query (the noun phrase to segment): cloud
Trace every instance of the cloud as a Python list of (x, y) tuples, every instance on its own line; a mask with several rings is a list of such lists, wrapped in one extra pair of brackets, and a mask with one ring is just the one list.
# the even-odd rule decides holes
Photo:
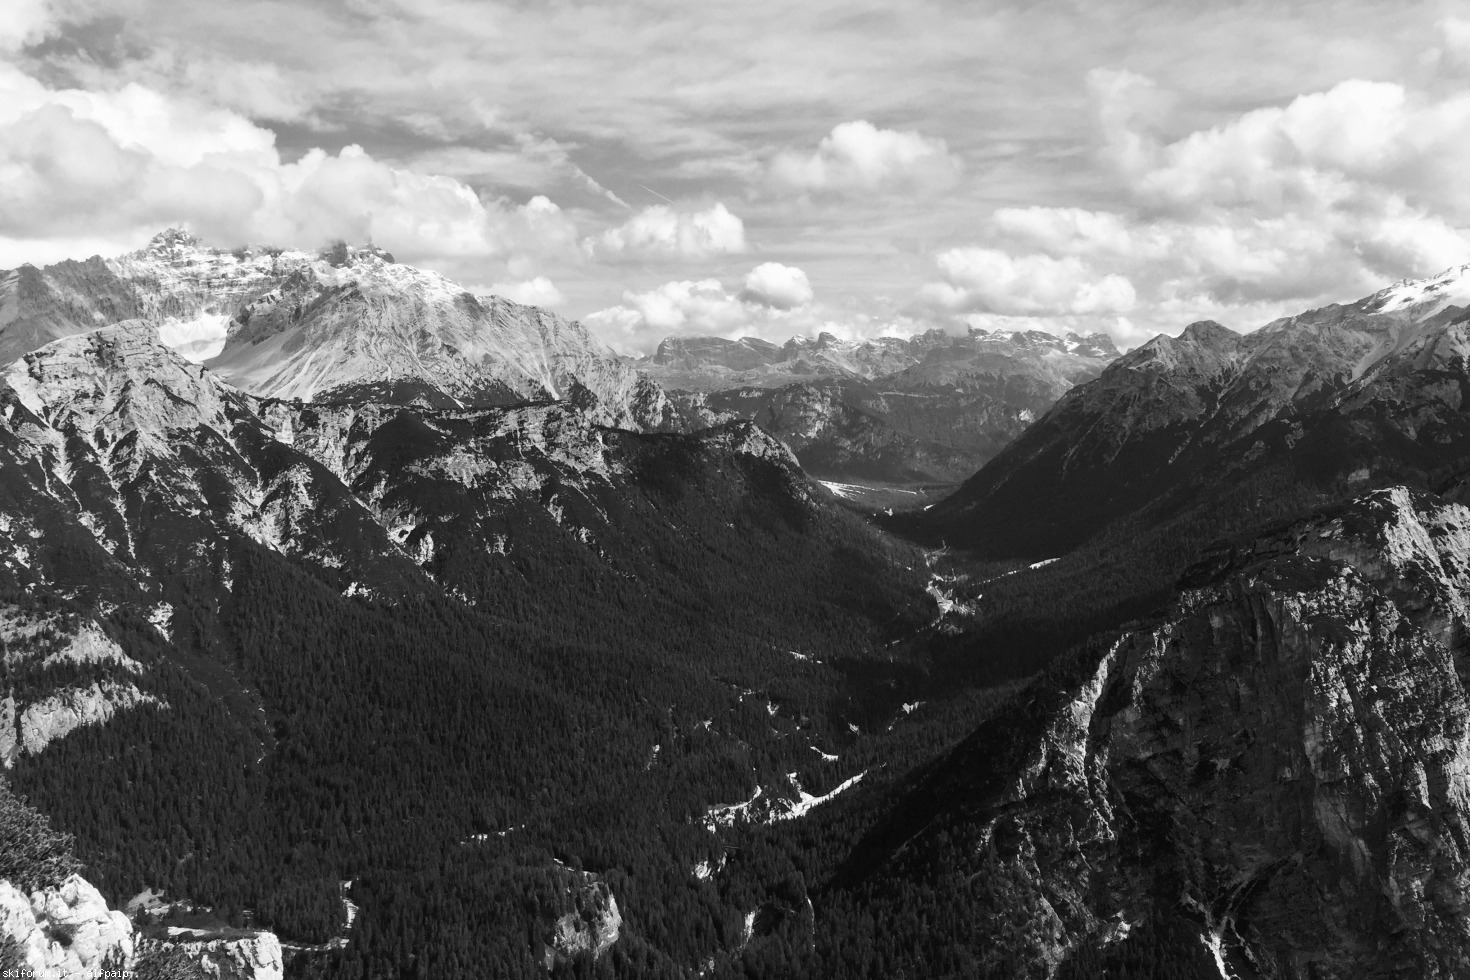
[(924, 296), (949, 312), (981, 312), (1015, 315), (1113, 314), (1130, 311), (1136, 304), (1135, 288), (1127, 278), (1116, 274), (1098, 274), (1077, 257), (1055, 258), (1040, 254), (1013, 256), (996, 248), (971, 247), (946, 250), (935, 258), (945, 281), (925, 287)]
[(54, 15), (48, 0), (7, 0), (4, 13), (0, 18), (0, 52), (13, 52), (42, 39), (54, 27)]
[(743, 301), (761, 304), (776, 309), (787, 310), (809, 303), (813, 298), (813, 292), (805, 272), (798, 268), (768, 261), (756, 267), (746, 276), (740, 297)]
[(524, 305), (548, 308), (559, 306), (565, 301), (563, 296), (552, 281), (542, 275), (526, 281), (494, 284), (490, 288), (490, 292)]
[(222, 246), (252, 241), (311, 247), (336, 237), (362, 242), (370, 237), (406, 261), (459, 263), (461, 273), (484, 274), (484, 263), (492, 263), (489, 274), (529, 280), (546, 257), (578, 255), (576, 228), (555, 204), (540, 195), (523, 204), (480, 194), (459, 180), (391, 166), (352, 144), (333, 154), (317, 149), (288, 164), (277, 153), (273, 134), (232, 111), (202, 106), (131, 84), (114, 91), (53, 90), (0, 63), (0, 266), (36, 258), (12, 253), (40, 239), (82, 238), (116, 242), (115, 252), (134, 246), (164, 225), (183, 224)]
[(801, 193), (832, 194), (894, 190), (914, 192), (946, 189), (957, 182), (962, 168), (960, 157), (950, 152), (945, 140), (925, 137), (917, 132), (881, 129), (862, 119), (838, 124), (813, 152), (783, 151), (770, 162), (769, 179), (778, 190)]
[(652, 257), (699, 258), (722, 254), (741, 253), (747, 249), (743, 221), (727, 209), (723, 203), (717, 203), (704, 211), (682, 212), (665, 205), (647, 207), (620, 225), (584, 240), (583, 249), (591, 257), (614, 261), (622, 259), (644, 259)]
[(1170, 114), (1176, 101), (1146, 78), (1123, 72), (1094, 72), (1090, 83), (1096, 102), (1102, 153), (1122, 194), (1115, 208), (998, 207), (977, 231), (977, 243), (937, 253), (939, 279), (920, 289), (920, 300), (938, 312), (1030, 317), (1091, 317), (1098, 324), (1127, 313), (1126, 326), (1109, 326), (1123, 341), (1153, 330), (1172, 332), (1191, 320), (1214, 315), (1243, 330), (1311, 306), (1361, 297), (1399, 278), (1428, 275), (1470, 260), (1470, 191), (1457, 176), (1470, 167), (1470, 94), (1452, 92), (1437, 99), (1392, 83), (1350, 80), (1181, 134)]
[(865, 324), (832, 319), (827, 310), (814, 306), (812, 289), (803, 270), (773, 262), (756, 266), (745, 278), (743, 288), (734, 291), (716, 278), (670, 281), (649, 290), (625, 290), (621, 304), (598, 311), (584, 318), (585, 323), (616, 348), (630, 352), (650, 349), (668, 335), (744, 336), (751, 335), (779, 341), (799, 333), (815, 333), (824, 329), (845, 337), (861, 331)]

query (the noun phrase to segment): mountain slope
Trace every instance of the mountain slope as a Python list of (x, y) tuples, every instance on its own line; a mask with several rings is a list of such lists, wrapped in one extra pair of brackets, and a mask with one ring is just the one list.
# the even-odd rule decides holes
[(807, 470), (826, 479), (895, 482), (954, 482), (974, 472), (1074, 385), (1091, 379), (1118, 354), (1106, 335), (1056, 337), (1045, 333), (972, 330), (962, 338), (934, 330), (910, 339), (882, 338), (853, 344), (824, 333), (815, 340), (795, 339), (780, 347), (756, 339), (670, 338), (638, 366), (674, 390), (673, 398), (690, 414), (753, 419), (792, 448)]
[(652, 429), (678, 427), (679, 421), (657, 385), (642, 378), (576, 322), (492, 296), (476, 296), (438, 275), (396, 263), (382, 250), (338, 247), (315, 254), (255, 246), (225, 252), (209, 248), (185, 232), (172, 230), (156, 236), (144, 249), (113, 259), (63, 263), (40, 270), (28, 266), (0, 275), (0, 363), (6, 363), (50, 341), (125, 320), (147, 321), (169, 343), (198, 360), (212, 356), (211, 364), (223, 378), (256, 395), (314, 400), (350, 397), (444, 405), (483, 405), (575, 398), (609, 424)]
[[(56, 619), (58, 637), (95, 631), (111, 659), (50, 664), (48, 648), (6, 659), (4, 679), (14, 784), (76, 838), (88, 875), (115, 906), (147, 888), (208, 907), (211, 924), (267, 926), (328, 969), (397, 975), (403, 936), (429, 971), (538, 976), (544, 947), (576, 953), (557, 925), (584, 904), (556, 861), (580, 862), (596, 907), (620, 910), (620, 936), (604, 957), (632, 957), (627, 974), (673, 973), (737, 946), (738, 934), (698, 923), (740, 919), (744, 895), (713, 899), (687, 869), (722, 846), (705, 814), (760, 787), (787, 810), (861, 773), (832, 753), (871, 719), (896, 710), (887, 644), (933, 620), (922, 564), (912, 550), (886, 542), (810, 486), (785, 448), (746, 421), (691, 435), (637, 433), (603, 426), (573, 401), (476, 409), (356, 402), (317, 404), (251, 397), (160, 344), (150, 323), (134, 321), (55, 341), (12, 365), (0, 390), (0, 606), (10, 641)], [(43, 751), (26, 750), (26, 714), (53, 694), (96, 684), (111, 712), (53, 732)], [(341, 882), (351, 880), (359, 919), (345, 934)]]
[[(1158, 337), (1110, 365), (1097, 380), (1077, 388), (948, 499), (911, 523), (912, 529), (996, 556), (1053, 555), (1077, 546), (1117, 521), (1150, 509), (1152, 523), (1264, 474), (1332, 496), (1353, 485), (1410, 481), (1433, 487), (1462, 452), (1457, 381), (1464, 376), (1463, 346), (1463, 269), (1433, 279), (1402, 283), (1348, 306), (1333, 306), (1281, 320), (1243, 337), (1212, 323), (1193, 324), (1178, 338)], [(1414, 422), (1396, 410), (1405, 398), (1418, 402)]]
[[(1154, 976), (1163, 966), (1182, 977), (1458, 977), (1470, 969), (1470, 846), (1463, 829), (1470, 810), (1470, 704), (1466, 695), (1466, 597), (1470, 592), (1470, 510), (1400, 488), (1378, 492), (1214, 555), (1188, 575), (1161, 617), (1096, 639), (1052, 668), (923, 776), (849, 859), (838, 885), (885, 922), (909, 923), (911, 896), (950, 910), (942, 939), (923, 931), (884, 938), (904, 963), (927, 963), (937, 976), (962, 971), (1020, 977)], [(834, 921), (834, 945), (859, 939)]]

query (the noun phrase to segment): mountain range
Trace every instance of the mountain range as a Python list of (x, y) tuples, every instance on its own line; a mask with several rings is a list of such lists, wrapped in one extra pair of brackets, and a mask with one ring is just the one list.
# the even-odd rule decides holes
[(598, 402), (598, 417), (609, 423), (649, 429), (674, 425), (663, 395), (575, 322), (494, 296), (476, 296), (438, 275), (397, 263), (382, 249), (335, 246), (317, 253), (259, 247), (223, 251), (207, 247), (188, 233), (175, 229), (157, 235), (144, 249), (116, 258), (66, 262), (40, 269), (26, 265), (0, 278), (0, 362), (8, 362), (48, 341), (134, 318), (154, 325), (161, 338), (243, 390), (265, 397), (327, 402), (356, 396), (445, 407), (469, 407), (577, 397)]
[(807, 470), (826, 479), (897, 484), (952, 483), (974, 472), (1074, 385), (1093, 379), (1119, 352), (1104, 334), (1056, 336), (1038, 331), (991, 331), (975, 328), (956, 338), (937, 328), (907, 340), (889, 337), (851, 343), (824, 332), (814, 339), (795, 338), (779, 346), (754, 338), (669, 338), (635, 366), (665, 387), (688, 416), (707, 412), (711, 418), (751, 418), (791, 447)]
[[(1120, 355), (1106, 338), (982, 332), (860, 342), (674, 339), (632, 364), (555, 314), (468, 293), (371, 248), (217, 251), (174, 231), (129, 256), (7, 272), (0, 290), (0, 513), (0, 967), (181, 977), (760, 977), (1277, 978), (1462, 977), (1470, 968), (1469, 427), (1470, 267), (1239, 332), (1204, 321)], [(856, 513), (828, 489), (844, 478), (909, 485), (968, 475), (947, 497), (889, 515)]]

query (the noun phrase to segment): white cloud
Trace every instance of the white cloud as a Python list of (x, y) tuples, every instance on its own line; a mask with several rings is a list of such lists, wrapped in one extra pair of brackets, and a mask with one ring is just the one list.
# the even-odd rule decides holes
[(1114, 314), (1130, 311), (1137, 302), (1134, 287), (1126, 277), (1114, 274), (1098, 274), (1077, 257), (1055, 258), (1040, 254), (1013, 256), (996, 248), (971, 247), (946, 250), (935, 258), (945, 281), (925, 286), (924, 296), (950, 312), (982, 312), (1012, 315)]
[(250, 241), (313, 247), (337, 236), (360, 242), (370, 237), (406, 261), (429, 261), (498, 263), (509, 278), (533, 279), (539, 263), (550, 255), (578, 256), (575, 227), (554, 203), (539, 195), (523, 205), (483, 196), (459, 180), (390, 166), (352, 145), (335, 154), (313, 149), (293, 163), (282, 162), (271, 132), (230, 111), (202, 106), (133, 84), (111, 91), (52, 90), (0, 63), (0, 267), (35, 260), (35, 255), (15, 253), (39, 240), (111, 241), (116, 251), (135, 246), (164, 225), (183, 224), (222, 246)]
[(656, 257), (700, 258), (720, 254), (741, 253), (747, 249), (743, 221), (727, 209), (723, 203), (717, 203), (704, 211), (681, 212), (664, 205), (655, 205), (642, 210), (621, 225), (584, 240), (583, 247), (588, 256), (615, 260)]
[(734, 291), (717, 279), (669, 281), (649, 290), (624, 292), (621, 304), (598, 311), (584, 318), (584, 322), (613, 347), (628, 352), (647, 351), (669, 335), (697, 335), (735, 337), (751, 335), (779, 342), (797, 334), (814, 335), (824, 330), (844, 338), (869, 335), (879, 327), (868, 317), (839, 317), (812, 302), (812, 291), (804, 272), (798, 268), (765, 262), (746, 275), (743, 288)]
[(951, 153), (943, 139), (925, 137), (917, 132), (881, 129), (862, 119), (838, 124), (813, 152), (784, 151), (771, 160), (769, 178), (778, 189), (803, 193), (849, 193), (889, 189), (915, 191), (943, 189), (954, 185), (962, 168), (960, 157)]
[(1456, 17), (1445, 17), (1438, 22), (1437, 27), (1442, 39), (1442, 54), (1448, 56), (1451, 61), (1460, 65), (1470, 63), (1470, 20)]
[(768, 261), (757, 266), (747, 275), (740, 296), (745, 300), (778, 309), (787, 310), (809, 303), (813, 298), (813, 292), (805, 272), (799, 268)]
[(546, 308), (556, 307), (564, 303), (564, 297), (551, 280), (542, 275), (526, 281), (494, 284), (490, 287), (490, 292), (524, 305)]
[(1207, 315), (1244, 330), (1310, 306), (1360, 297), (1398, 278), (1427, 275), (1470, 260), (1470, 190), (1458, 176), (1470, 168), (1470, 94), (1456, 92), (1436, 99), (1387, 82), (1348, 81), (1166, 140), (1172, 98), (1144, 77), (1122, 72), (1094, 72), (1090, 82), (1097, 101), (1104, 157), (1112, 166), (1126, 201), (1115, 209), (1039, 206), (998, 208), (978, 230), (979, 243), (938, 254), (941, 279), (922, 288), (920, 298), (941, 311), (1017, 316), (1104, 318), (1126, 313), (1129, 317), (1108, 327), (1128, 342), (1151, 330), (1171, 331)]
[(4, 12), (0, 19), (0, 52), (20, 50), (24, 45), (40, 41), (53, 26), (54, 18), (50, 3), (45, 0), (6, 0)]

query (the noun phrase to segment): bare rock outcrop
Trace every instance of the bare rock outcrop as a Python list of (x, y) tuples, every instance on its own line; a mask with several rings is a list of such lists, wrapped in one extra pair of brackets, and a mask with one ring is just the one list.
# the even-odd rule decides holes
[(0, 936), (14, 944), (20, 966), (45, 980), (90, 980), (109, 969), (126, 970), (133, 962), (134, 944), (132, 924), (122, 912), (109, 909), (104, 899), (90, 883), (74, 874), (55, 887), (39, 890), (27, 896), (8, 881), (0, 881)]
[(558, 963), (588, 957), (594, 960), (605, 954), (621, 938), (622, 916), (610, 887), (596, 875), (559, 866), (557, 870), (565, 876), (564, 897), (570, 908), (556, 919), (551, 935), (544, 948), (544, 961), (548, 971)]
[(934, 862), (957, 862), (979, 896), (977, 934), (1005, 938), (982, 952), (985, 967), (1015, 977), (1091, 976), (1131, 942), (1174, 943), (1223, 976), (1296, 980), (1410, 975), (1441, 980), (1470, 976), (1470, 700), (1462, 683), (1470, 509), (1398, 488), (1376, 493), (1214, 554), (1191, 571), (1162, 617), (1095, 640), (1050, 670), (945, 758), (869, 843), (879, 852), (877, 880)]
[(202, 980), (281, 980), (284, 972), (283, 950), (278, 938), (271, 932), (261, 932), (248, 936), (235, 938), (154, 940), (141, 938), (138, 943), (139, 962), (178, 965), (182, 972)]

